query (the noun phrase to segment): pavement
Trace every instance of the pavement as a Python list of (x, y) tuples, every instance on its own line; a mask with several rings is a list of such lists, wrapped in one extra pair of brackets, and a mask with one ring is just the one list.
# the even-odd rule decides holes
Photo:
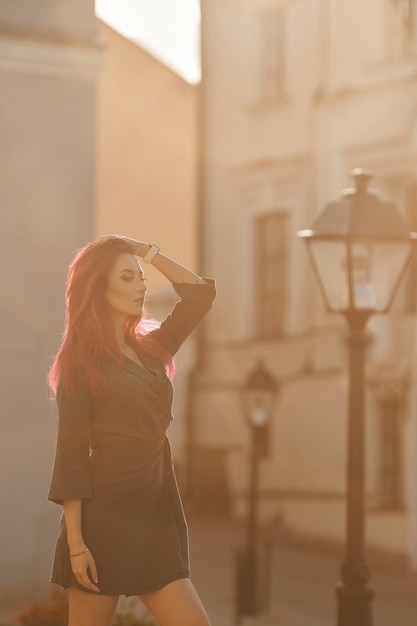
[[(271, 597), (269, 610), (256, 618), (245, 618), (240, 621), (241, 626), (336, 626), (336, 611), (335, 588), (340, 567), (341, 554), (315, 549), (296, 546), (284, 536), (277, 535), (271, 545)], [(222, 519), (202, 517), (188, 514), (190, 538), (191, 566), (191, 578), (210, 617), (212, 626), (232, 626), (236, 625), (235, 610), (236, 553), (238, 547), (244, 546), (244, 529), (235, 522)], [(384, 564), (373, 568), (373, 580), (376, 590), (374, 605), (374, 626), (417, 626), (417, 575)], [(23, 586), (18, 589), (2, 589), (0, 596), (0, 626), (17, 625), (8, 617), (10, 613), (30, 602), (37, 597), (45, 597), (52, 587), (39, 584), (35, 587)], [(140, 615), (144, 610), (136, 599), (120, 600), (119, 611), (133, 611)]]
[[(342, 555), (290, 545), (278, 537), (272, 545), (271, 594), (270, 610), (257, 618), (244, 618), (241, 622), (242, 626), (336, 626), (336, 603), (335, 588), (338, 578)], [(243, 530), (235, 523), (217, 519), (189, 517), (191, 564), (191, 578), (206, 608), (213, 626), (231, 626), (235, 623), (235, 612), (236, 548), (243, 545)], [(401, 571), (396, 567), (390, 568), (385, 564), (373, 567), (373, 581), (376, 591), (374, 603), (374, 626), (417, 626), (417, 575)]]

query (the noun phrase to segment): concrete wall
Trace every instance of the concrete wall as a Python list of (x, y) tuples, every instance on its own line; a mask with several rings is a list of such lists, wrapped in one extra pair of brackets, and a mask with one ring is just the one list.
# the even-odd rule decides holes
[(4, 33), (17, 34), (34, 37), (49, 36), (55, 39), (73, 39), (84, 40), (90, 44), (95, 37), (96, 31), (95, 7), (94, 2), (78, 0), (69, 1), (65, 0), (38, 0), (29, 3), (24, 0), (2, 0), (1, 15), (0, 21), (1, 29)]
[[(47, 582), (61, 508), (46, 501), (55, 442), (56, 410), (48, 398), (46, 375), (58, 346), (63, 324), (65, 278), (74, 251), (101, 233), (117, 232), (152, 241), (190, 267), (196, 267), (196, 90), (144, 52), (95, 19), (94, 3), (74, 0), (27, 2), (3, 1), (0, 8), (0, 134), (1, 150), (0, 189), (1, 238), (0, 255), (0, 353), (2, 409), (0, 415), (0, 483), (2, 498), (0, 529), (2, 544), (0, 559), (0, 586), (33, 581)], [(179, 463), (183, 452), (185, 435), (186, 373), (193, 360), (192, 343), (179, 355), (176, 403), (177, 420), (171, 436)], [(172, 305), (172, 293), (165, 292), (166, 281), (150, 268), (150, 314), (161, 318)]]
[[(100, 54), (95, 41), (96, 26), (93, 1), (27, 2), (12, 1), (0, 5), (0, 143), (1, 147), (0, 188), (1, 235), (0, 256), (0, 357), (2, 405), (0, 423), (0, 490), (2, 495), (0, 525), (2, 544), (0, 559), (0, 585), (31, 580), (48, 580), (58, 508), (46, 501), (55, 439), (55, 410), (48, 398), (46, 376), (63, 327), (63, 299), (67, 267), (74, 250), (93, 237), (95, 192), (94, 163), (95, 79), (99, 68)], [(73, 38), (86, 40), (76, 44)]]

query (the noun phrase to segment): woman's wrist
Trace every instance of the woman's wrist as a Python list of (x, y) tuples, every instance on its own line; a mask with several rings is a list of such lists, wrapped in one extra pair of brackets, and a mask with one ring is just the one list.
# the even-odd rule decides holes
[(79, 537), (68, 538), (68, 541), (67, 541), (70, 553), (74, 553), (83, 551), (87, 547), (84, 541), (83, 537), (79, 536)]
[(155, 257), (159, 252), (160, 248), (154, 244), (150, 244), (149, 248), (145, 256), (142, 257), (142, 260), (146, 263), (152, 263)]
[(151, 244), (143, 242), (138, 241), (137, 244), (136, 251), (136, 255), (143, 259), (143, 258), (147, 255), (151, 248)]
[(90, 552), (89, 548), (87, 547), (85, 547), (85, 548), (81, 550), (81, 549), (76, 552), (71, 552), (71, 549), (69, 555), (72, 558), (78, 557), (86, 554)]
[(131, 240), (133, 244), (134, 252), (135, 255), (140, 257), (144, 262), (148, 263), (152, 263), (154, 257), (160, 252), (160, 248), (154, 244), (139, 241)]

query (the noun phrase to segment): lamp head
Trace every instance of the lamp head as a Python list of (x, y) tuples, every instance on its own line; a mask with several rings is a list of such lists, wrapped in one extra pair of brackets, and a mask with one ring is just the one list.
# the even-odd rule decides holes
[(417, 233), (411, 232), (406, 222), (392, 202), (382, 198), (368, 186), (372, 177), (370, 173), (356, 168), (352, 173), (355, 186), (344, 191), (340, 199), (330, 202), (314, 222), (311, 229), (298, 232), (298, 236), (306, 241), (309, 256), (325, 302), (326, 308), (330, 311), (348, 314), (358, 310), (370, 314), (389, 310), (401, 279), (411, 259), (417, 238)]
[(262, 427), (270, 422), (273, 407), (278, 391), (278, 386), (276, 380), (265, 367), (262, 361), (259, 361), (256, 367), (249, 375), (243, 389), (243, 397), (245, 408), (245, 412), (251, 425), (255, 427)]

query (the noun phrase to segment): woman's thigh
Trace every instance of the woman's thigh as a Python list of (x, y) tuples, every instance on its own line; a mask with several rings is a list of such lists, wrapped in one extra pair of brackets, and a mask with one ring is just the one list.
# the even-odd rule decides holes
[(139, 595), (139, 598), (155, 618), (160, 626), (210, 626), (210, 622), (199, 597), (189, 578), (176, 580), (160, 589), (146, 594)]
[(88, 593), (71, 586), (69, 594), (69, 619), (68, 626), (111, 626), (118, 602), (118, 596), (103, 595)]

